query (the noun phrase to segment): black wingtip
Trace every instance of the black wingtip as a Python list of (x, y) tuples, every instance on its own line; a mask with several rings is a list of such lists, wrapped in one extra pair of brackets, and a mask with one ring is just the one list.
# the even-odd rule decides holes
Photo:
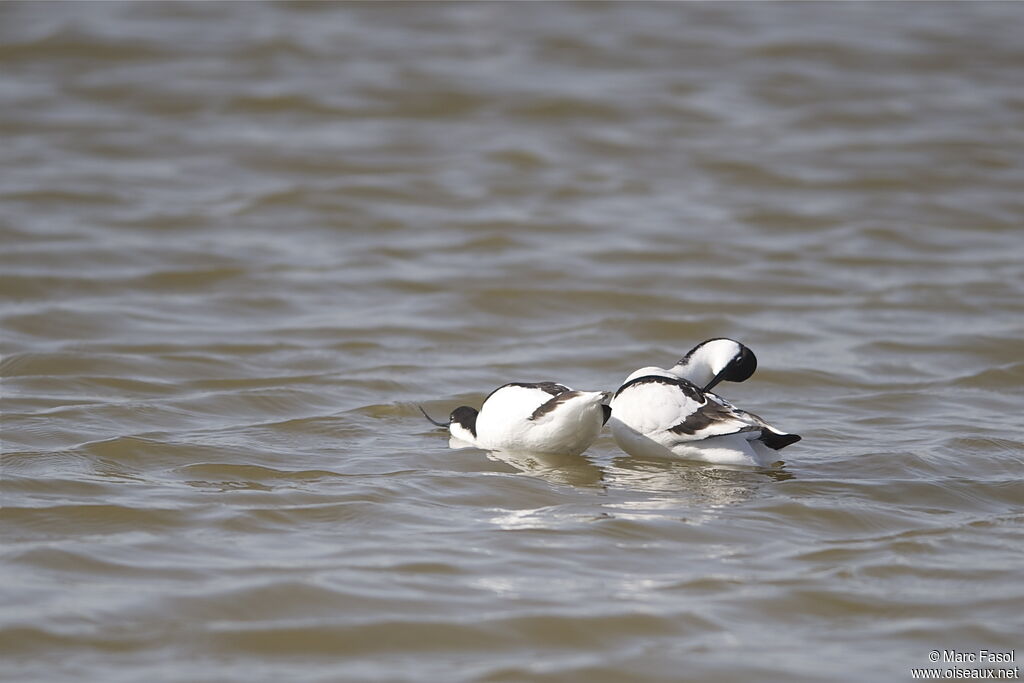
[(603, 419), (602, 424), (606, 424), (611, 416), (612, 414), (612, 410), (610, 406), (602, 403)]
[(785, 447), (801, 440), (802, 436), (795, 434), (780, 434), (767, 429), (762, 429), (761, 436), (761, 441), (768, 447), (775, 450), (780, 450)]
[(422, 406), (418, 405), (417, 406), (426, 419), (436, 426), (444, 428), (448, 428), (449, 424), (437, 421), (430, 417), (423, 408)]

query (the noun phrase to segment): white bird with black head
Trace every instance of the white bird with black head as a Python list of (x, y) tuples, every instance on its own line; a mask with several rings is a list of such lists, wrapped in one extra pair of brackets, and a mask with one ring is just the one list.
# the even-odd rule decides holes
[(737, 408), (709, 390), (724, 380), (739, 382), (747, 380), (756, 369), (757, 361), (752, 351), (738, 342), (728, 339), (711, 339), (695, 347), (671, 368), (644, 367), (629, 375), (612, 397), (610, 426), (617, 444), (627, 453), (636, 457), (698, 460), (718, 464), (767, 466), (778, 461), (777, 451), (801, 439), (799, 435), (782, 432), (755, 415)]
[(587, 449), (597, 437), (610, 413), (610, 408), (602, 403), (610, 396), (608, 392), (576, 391), (555, 382), (511, 383), (501, 386), (486, 397), (479, 411), (469, 406), (459, 406), (450, 414), (448, 423), (436, 421), (420, 407), (421, 412), (434, 424), (448, 428), (452, 438), (486, 450), (532, 453), (578, 455)]

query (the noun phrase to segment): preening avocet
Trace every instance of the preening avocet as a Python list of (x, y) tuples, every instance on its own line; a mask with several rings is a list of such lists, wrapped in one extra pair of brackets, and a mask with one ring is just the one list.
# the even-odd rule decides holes
[(801, 439), (799, 435), (786, 433), (774, 428), (757, 415), (738, 409), (725, 399), (707, 390), (723, 380), (742, 381), (748, 378), (756, 367), (756, 360), (747, 347), (731, 340), (709, 340), (696, 347), (669, 370), (653, 367), (642, 368), (629, 376), (616, 392), (611, 402), (612, 415), (609, 422), (616, 442), (625, 452), (636, 457), (671, 458), (698, 460), (720, 464), (767, 466), (778, 460), (777, 451)]
[(469, 406), (460, 406), (451, 412), (448, 423), (436, 421), (420, 409), (431, 423), (448, 428), (452, 437), (468, 444), (487, 450), (578, 455), (591, 445), (607, 420), (611, 410), (602, 402), (609, 397), (608, 392), (575, 391), (563, 385), (552, 382), (512, 383), (499, 387), (485, 399), (479, 411)]

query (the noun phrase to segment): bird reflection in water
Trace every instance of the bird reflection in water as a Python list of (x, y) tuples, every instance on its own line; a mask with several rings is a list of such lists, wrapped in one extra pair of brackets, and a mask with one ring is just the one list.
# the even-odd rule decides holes
[[(536, 477), (553, 484), (586, 487), (603, 487), (604, 470), (583, 455), (501, 451), (483, 451), (489, 460), (507, 465), (521, 473)], [(455, 437), (449, 437), (449, 448), (454, 449), (476, 448), (475, 446)]]
[(486, 456), (492, 460), (506, 464), (525, 474), (539, 478), (553, 484), (583, 487), (604, 487), (604, 470), (582, 455), (563, 455), (498, 451), (489, 451)]
[[(795, 475), (780, 468), (755, 468), (739, 466), (727, 466), (664, 460), (642, 460), (624, 456), (614, 458), (605, 469), (605, 483), (609, 490), (627, 492), (635, 495), (604, 505), (616, 516), (683, 518), (690, 523), (705, 522), (716, 516), (714, 511), (753, 499), (767, 484), (793, 479)], [(642, 497), (634, 497), (642, 493), (650, 494)], [(694, 518), (693, 512), (701, 513)]]

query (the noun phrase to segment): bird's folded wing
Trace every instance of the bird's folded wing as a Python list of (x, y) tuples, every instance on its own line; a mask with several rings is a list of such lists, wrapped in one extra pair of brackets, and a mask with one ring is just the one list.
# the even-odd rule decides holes
[(721, 436), (743, 432), (760, 432), (762, 427), (743, 413), (715, 400), (709, 394), (704, 404), (670, 427), (667, 431), (679, 436), (681, 441), (700, 440), (716, 436)]
[(537, 422), (543, 422), (551, 418), (555, 410), (561, 405), (583, 394), (585, 392), (575, 391), (566, 391), (550, 399), (543, 403), (534, 410), (528, 419)]

